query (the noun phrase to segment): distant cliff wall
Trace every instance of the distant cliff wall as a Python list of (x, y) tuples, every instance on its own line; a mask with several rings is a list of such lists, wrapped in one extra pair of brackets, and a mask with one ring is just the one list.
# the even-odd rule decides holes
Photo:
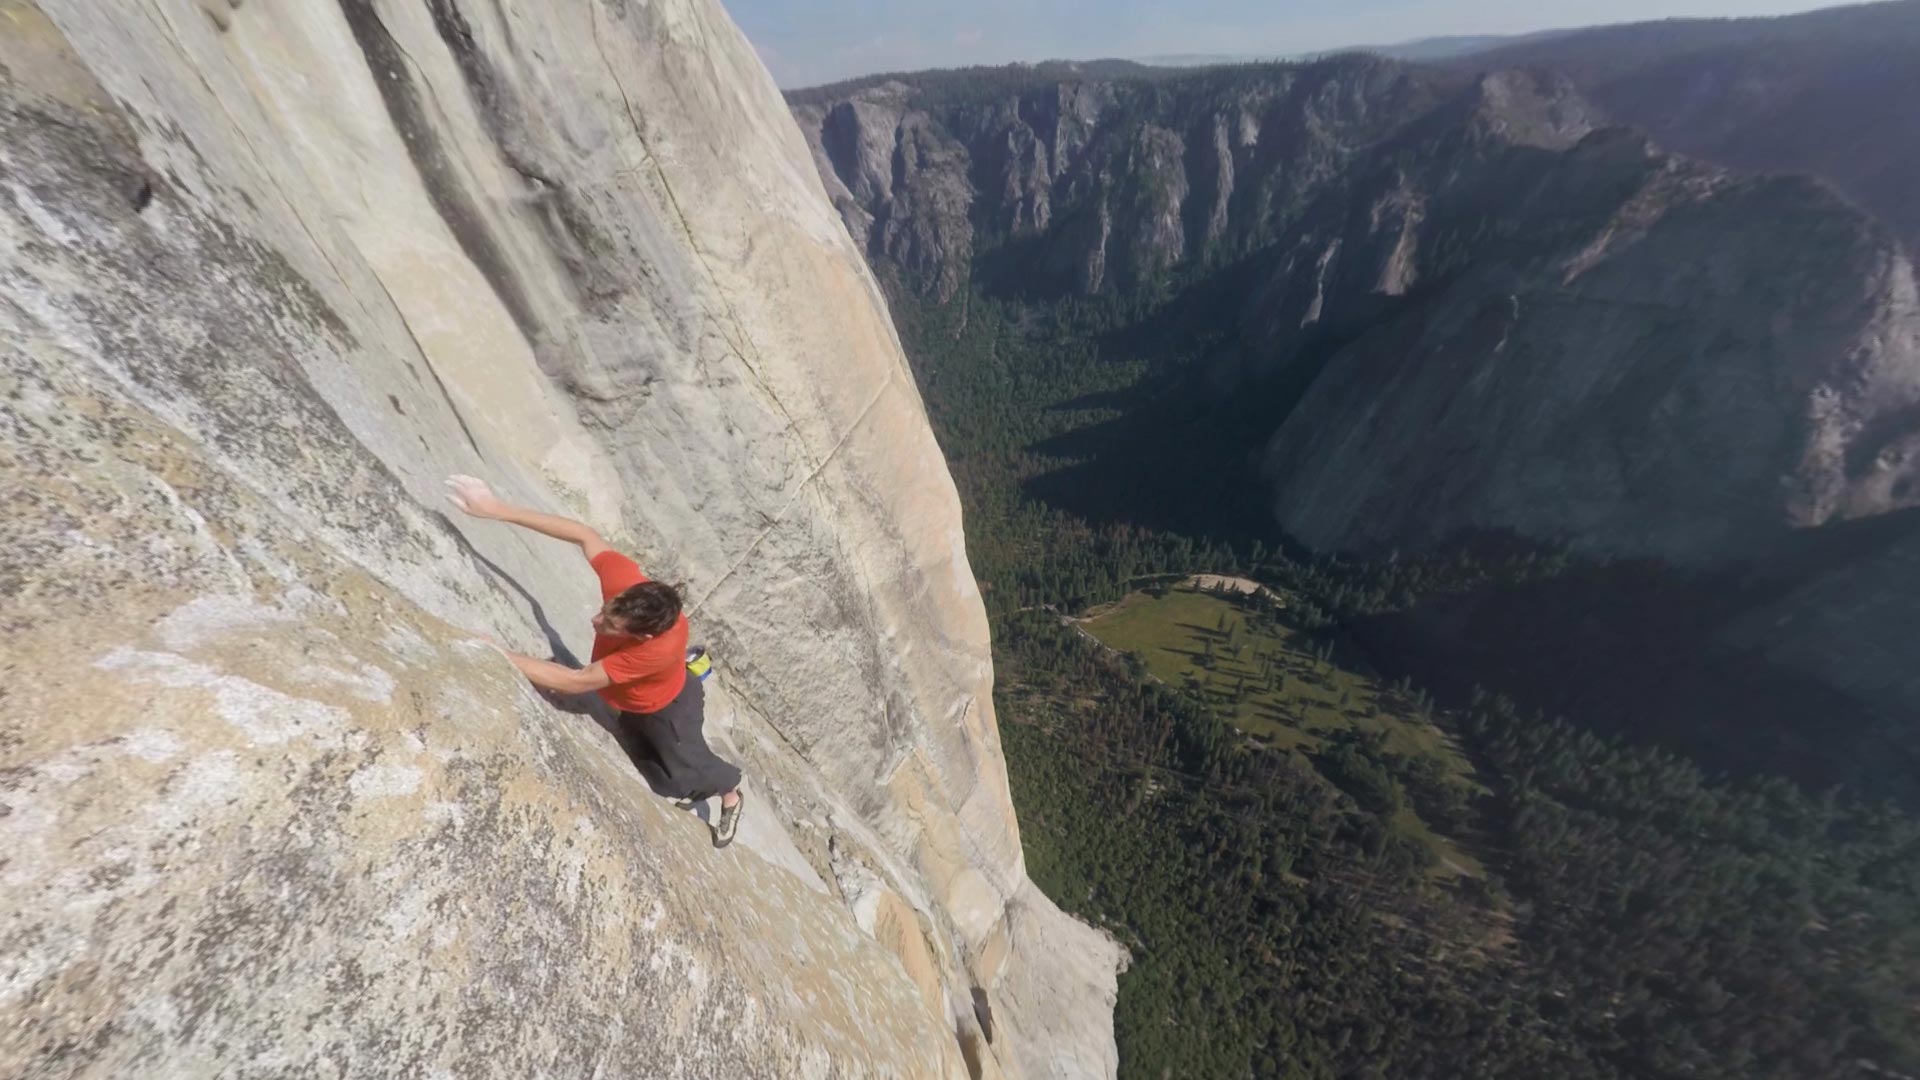
[(1037, 303), (1062, 295), (1150, 298), (1231, 266), (1242, 301), (1230, 353), (1185, 389), (1271, 404), (1260, 440), (1277, 520), (1317, 549), (1410, 550), (1476, 531), (1507, 530), (1604, 554), (1654, 555), (1698, 566), (1754, 561), (1799, 529), (1920, 505), (1920, 319), (1912, 260), (1891, 232), (1811, 178), (1742, 176), (1666, 153), (1592, 106), (1569, 79), (1541, 69), (1474, 75), (1352, 56), (1306, 65), (1261, 65), (1103, 79), (1059, 69), (934, 73), (798, 92), (791, 99), (831, 198), (870, 259), (936, 302), (966, 284)]

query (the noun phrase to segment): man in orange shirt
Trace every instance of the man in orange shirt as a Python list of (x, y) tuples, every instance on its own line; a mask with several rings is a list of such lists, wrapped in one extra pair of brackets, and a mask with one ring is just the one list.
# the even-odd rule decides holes
[(506, 522), (579, 545), (599, 579), (604, 603), (592, 621), (595, 633), (591, 664), (579, 669), (502, 650), (521, 672), (538, 687), (565, 694), (596, 692), (619, 712), (622, 726), (641, 743), (644, 751), (641, 766), (656, 789), (687, 806), (719, 794), (723, 809), (713, 829), (715, 847), (725, 847), (736, 835), (741, 811), (740, 770), (714, 753), (703, 738), (703, 682), (687, 676), (688, 623), (675, 587), (648, 579), (631, 559), (611, 549), (594, 530), (580, 522), (507, 504), (495, 496), (483, 481), (463, 475), (448, 479), (449, 498), (458, 509), (472, 516)]

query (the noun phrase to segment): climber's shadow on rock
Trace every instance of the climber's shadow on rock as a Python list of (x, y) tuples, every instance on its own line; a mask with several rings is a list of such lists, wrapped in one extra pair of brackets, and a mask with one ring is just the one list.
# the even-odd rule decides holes
[[(571, 695), (536, 689), (538, 693), (557, 709), (571, 714), (589, 717), (615, 739), (639, 773), (658, 796), (669, 797), (660, 787), (643, 745), (625, 730), (615, 713), (597, 693)], [(462, 549), (488, 573), (514, 591), (526, 602), (540, 631), (546, 639), (551, 660), (572, 667), (582, 666), (576, 654), (571, 651), (549, 619), (541, 602), (514, 577), (478, 550), (444, 513), (433, 512)]]

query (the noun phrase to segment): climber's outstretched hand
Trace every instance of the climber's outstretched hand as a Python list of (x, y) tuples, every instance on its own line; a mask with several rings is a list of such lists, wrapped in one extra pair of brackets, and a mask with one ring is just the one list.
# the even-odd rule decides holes
[(464, 640), (460, 644), (473, 648), (486, 648), (507, 656), (512, 656), (511, 652), (494, 637), (487, 634), (481, 634)]
[(449, 501), (462, 512), (475, 517), (491, 519), (500, 518), (507, 505), (494, 495), (485, 481), (471, 476), (455, 474), (445, 481)]
[(581, 522), (513, 505), (498, 498), (484, 481), (471, 476), (455, 474), (446, 480), (449, 501), (459, 510), (473, 517), (496, 520), (527, 528), (544, 535), (579, 545), (587, 558), (591, 560), (610, 548), (595, 530)]

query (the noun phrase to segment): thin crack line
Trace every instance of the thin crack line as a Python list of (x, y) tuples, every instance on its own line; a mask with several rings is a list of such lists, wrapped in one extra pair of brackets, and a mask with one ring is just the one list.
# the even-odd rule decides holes
[(810, 483), (834, 460), (885, 395), (896, 386), (896, 375), (890, 375), (824, 458), (800, 482), (793, 493), (737, 560), (700, 597), (688, 610), (698, 610), (749, 560), (764, 540), (783, 523), (792, 506), (802, 497)]
[[(599, 6), (595, 4), (589, 8), (590, 26), (596, 49), (612, 83), (620, 95), (635, 139), (686, 239), (689, 248), (699, 261), (734, 332), (730, 337), (723, 329), (721, 336), (731, 346), (736, 357), (771, 403), (787, 419), (790, 430), (798, 425), (759, 369), (758, 353), (719, 281), (718, 276), (697, 238), (663, 169), (651, 148), (633, 101), (606, 51), (600, 27)], [(747, 351), (756, 353), (756, 359), (748, 359)]]
[(148, 7), (148, 17), (159, 21), (163, 36), (186, 68), (192, 71), (202, 88), (228, 122), (229, 127), (245, 146), (257, 169), (279, 197), (296, 223), (350, 297), (367, 314), (372, 315), (339, 268), (299, 211), (297, 203), (289, 197), (254, 145), (244, 125), (237, 121), (222, 95), (214, 88), (200, 68), (180, 44), (178, 30), (164, 13)]
[[(262, 178), (281, 200), (287, 211), (354, 304), (377, 323), (377, 316), (345, 276), (325, 245), (321, 243), (301, 213), (298, 205), (285, 191), (274, 171), (261, 156), (246, 129), (227, 106), (224, 97), (217, 91), (180, 43), (178, 30), (166, 13), (148, 8), (149, 19), (158, 18), (167, 42), (220, 110), (231, 130), (245, 146)], [(369, 275), (380, 288), (397, 320), (435, 381), (469, 444), (483, 461), (486, 457), (459, 407), (452, 398), (448, 386), (422, 344), (407, 317), (376, 268), (361, 254)], [(348, 236), (347, 243), (358, 251), (358, 245)]]

